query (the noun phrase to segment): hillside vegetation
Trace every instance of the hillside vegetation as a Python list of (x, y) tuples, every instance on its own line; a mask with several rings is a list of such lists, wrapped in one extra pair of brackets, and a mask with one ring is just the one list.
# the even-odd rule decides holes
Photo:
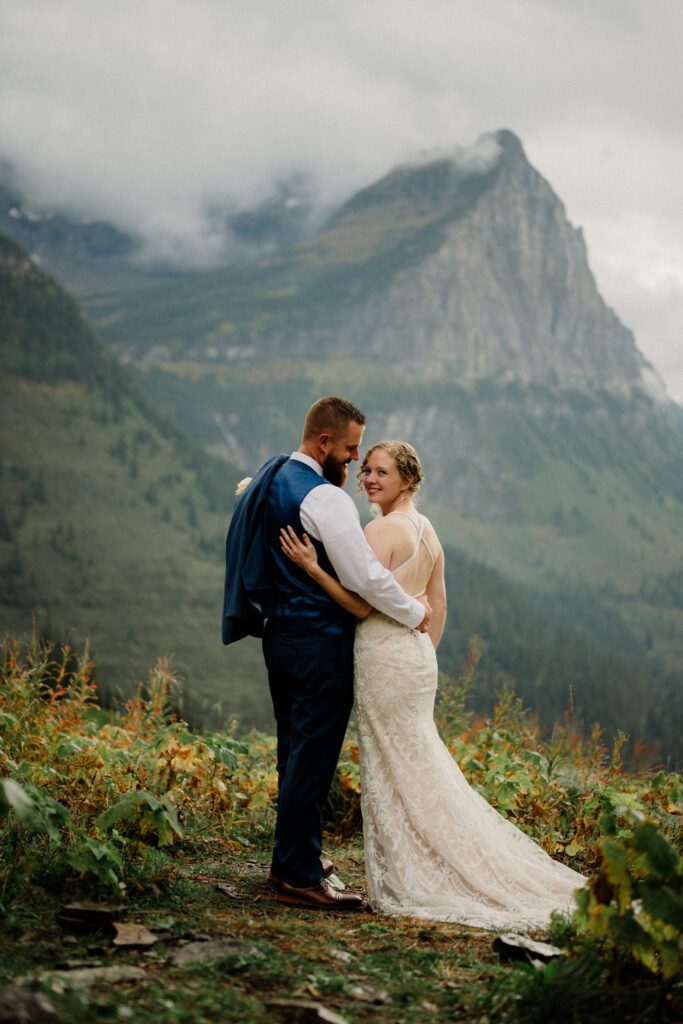
[[(39, 631), (58, 640), (68, 634), (77, 643), (89, 636), (111, 690), (129, 692), (158, 650), (174, 655), (174, 667), (186, 681), (187, 699), (196, 716), (204, 704), (220, 702), (224, 721), (234, 712), (227, 682), (230, 677), (250, 679), (257, 659), (248, 644), (226, 657), (219, 638), (224, 536), (237, 474), (229, 465), (215, 463), (144, 399), (127, 374), (83, 320), (77, 305), (53, 282), (40, 273), (13, 243), (5, 242), (0, 250), (0, 327), (2, 331), (0, 401), (0, 486), (3, 498), (0, 514), (0, 620), (3, 629), (30, 634), (35, 614)], [(249, 712), (249, 694), (245, 685), (241, 709)]]
[[(535, 412), (530, 413), (527, 396), (516, 387), (483, 383), (469, 390), (446, 380), (437, 385), (411, 381), (397, 368), (378, 375), (337, 364), (291, 363), (236, 370), (184, 363), (138, 370), (140, 386), (163, 410), (180, 409), (179, 422), (188, 433), (214, 453), (241, 459), (243, 472), (251, 474), (270, 453), (295, 448), (306, 409), (316, 396), (335, 387), (368, 411), (367, 439), (395, 435), (412, 440), (423, 460), (427, 477), (420, 496), (421, 507), (433, 520), (447, 549), (449, 615), (439, 661), (446, 672), (454, 672), (471, 633), (481, 634), (484, 648), (479, 709), (499, 685), (511, 679), (551, 725), (571, 699), (587, 725), (596, 718), (613, 734), (621, 727), (645, 743), (660, 742), (660, 756), (682, 758), (683, 719), (678, 696), (683, 675), (683, 600), (676, 584), (683, 555), (677, 463), (681, 451), (670, 431), (652, 422), (649, 404), (617, 399), (534, 389)], [(648, 427), (634, 441), (631, 423), (640, 414)], [(224, 410), (209, 422), (206, 409)]]
[[(469, 780), (490, 802), (552, 854), (591, 877), (571, 921), (555, 920), (551, 935), (565, 955), (545, 967), (518, 969), (500, 964), (489, 934), (452, 924), (390, 918), (371, 914), (323, 916), (277, 905), (266, 882), (276, 791), (274, 738), (255, 733), (238, 741), (229, 733), (196, 734), (172, 710), (173, 677), (163, 660), (151, 671), (147, 685), (116, 715), (99, 707), (89, 656), (34, 643), (26, 648), (9, 639), (3, 646), (0, 687), (0, 982), (46, 992), (55, 1020), (77, 1022), (124, 1017), (138, 1021), (292, 1021), (296, 1020), (416, 1022), (437, 1014), (454, 1021), (545, 1022), (603, 1021), (674, 1022), (683, 1010), (683, 867), (680, 826), (683, 781), (675, 774), (625, 772), (618, 745), (608, 752), (596, 736), (588, 742), (565, 723), (544, 743), (535, 724), (511, 693), (502, 694), (490, 719), (472, 718), (463, 699), (475, 682), (475, 647), (457, 684), (443, 679), (439, 724), (443, 737)], [(325, 847), (348, 882), (363, 888), (357, 743), (350, 733), (325, 813)], [(2, 989), (7, 1006), (18, 990)], [(85, 897), (99, 901), (99, 905), (75, 903)]]

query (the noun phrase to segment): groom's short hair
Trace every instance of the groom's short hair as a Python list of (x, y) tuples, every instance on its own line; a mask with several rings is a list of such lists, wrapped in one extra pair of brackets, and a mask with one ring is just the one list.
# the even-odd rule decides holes
[(362, 425), (366, 424), (366, 417), (356, 406), (342, 398), (335, 396), (325, 396), (314, 403), (306, 417), (303, 433), (304, 440), (316, 437), (323, 433), (328, 433), (332, 436), (337, 436), (351, 421)]

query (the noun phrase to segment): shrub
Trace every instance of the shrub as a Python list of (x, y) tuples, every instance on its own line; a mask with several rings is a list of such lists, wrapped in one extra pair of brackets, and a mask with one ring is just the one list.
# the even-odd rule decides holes
[(125, 889), (126, 880), (143, 865), (151, 850), (181, 842), (185, 833), (194, 835), (205, 829), (218, 832), (230, 843), (233, 824), (243, 805), (232, 775), (248, 748), (229, 732), (199, 739), (171, 711), (171, 692), (175, 681), (164, 659), (153, 668), (147, 681), (119, 713), (106, 713), (99, 707), (88, 648), (78, 658), (67, 644), (57, 651), (49, 642), (34, 641), (25, 647), (10, 639), (2, 647), (0, 690), (0, 886), (5, 901), (29, 878), (39, 877), (46, 883), (72, 873), (88, 884)]

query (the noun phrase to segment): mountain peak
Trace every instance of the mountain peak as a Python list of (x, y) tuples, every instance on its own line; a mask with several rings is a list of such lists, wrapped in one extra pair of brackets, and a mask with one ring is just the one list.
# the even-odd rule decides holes
[[(562, 201), (526, 157), (520, 138), (507, 128), (483, 135), (471, 145), (427, 155), (420, 161), (396, 167), (346, 202), (322, 232), (268, 260), (193, 277), (187, 288), (160, 289), (130, 304), (125, 299), (99, 304), (95, 314), (102, 317), (103, 332), (135, 359), (137, 350), (161, 345), (169, 357), (247, 362), (298, 355), (326, 359), (335, 351), (364, 364), (388, 363), (424, 380), (450, 378), (468, 386), (482, 380), (627, 395), (635, 389), (656, 398), (651, 369), (636, 347), (634, 337), (602, 300), (589, 266), (583, 238), (568, 221)], [(202, 308), (201, 321), (194, 322), (192, 311)]]
[(519, 137), (512, 131), (504, 128), (484, 135), (480, 138), (493, 138), (503, 151), (508, 154), (521, 156), (526, 158), (522, 143)]
[(381, 178), (356, 193), (339, 209), (330, 222), (331, 227), (351, 215), (365, 214), (374, 207), (393, 208), (392, 215), (398, 215), (399, 219), (414, 219), (416, 213), (420, 216), (447, 216), (450, 209), (458, 205), (458, 193), (462, 190), (463, 182), (467, 182), (466, 190), (471, 195), (485, 189), (492, 182), (502, 154), (513, 151), (515, 144), (520, 154), (524, 155), (518, 139), (510, 132), (484, 134), (469, 146), (454, 146), (447, 149), (427, 153), (417, 160), (396, 166)]

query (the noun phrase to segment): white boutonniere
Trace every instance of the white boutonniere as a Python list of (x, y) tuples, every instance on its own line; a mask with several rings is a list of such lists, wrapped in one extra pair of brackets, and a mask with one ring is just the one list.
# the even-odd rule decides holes
[(244, 492), (253, 478), (254, 477), (248, 476), (239, 481), (235, 493), (237, 497), (241, 496)]

